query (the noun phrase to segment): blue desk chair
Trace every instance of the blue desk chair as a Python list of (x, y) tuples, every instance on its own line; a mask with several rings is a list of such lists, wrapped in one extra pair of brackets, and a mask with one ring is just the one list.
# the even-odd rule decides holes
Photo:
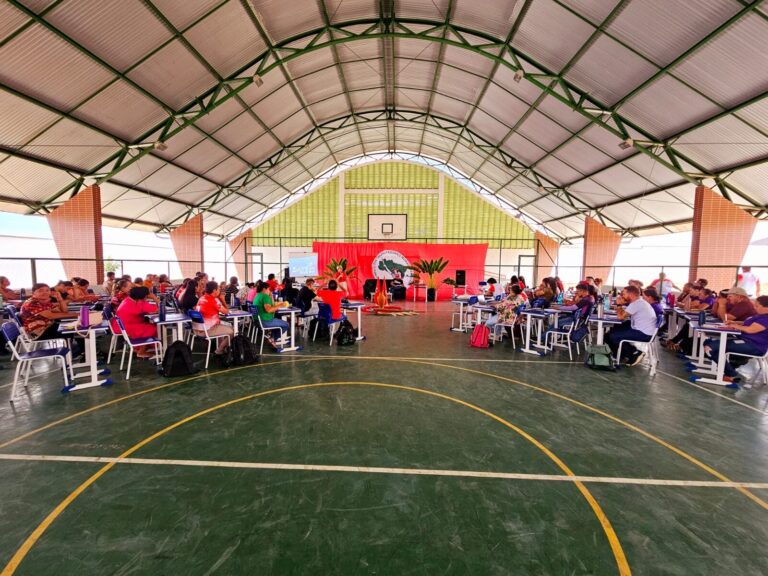
[(139, 338), (133, 339), (129, 337), (120, 318), (116, 315), (115, 318), (124, 340), (124, 345), (121, 358), (120, 370), (123, 370), (126, 351), (129, 350), (126, 380), (130, 379), (130, 375), (133, 355), (135, 348), (149, 345), (153, 345), (155, 350), (155, 362), (158, 366), (162, 360), (162, 342), (156, 337)]
[(2, 325), (1, 330), (7, 341), (13, 358), (18, 362), (15, 373), (10, 395), (10, 400), (12, 403), (15, 396), (19, 378), (22, 368), (24, 369), (24, 386), (27, 386), (31, 364), (36, 361), (43, 360), (54, 359), (61, 362), (61, 367), (64, 380), (64, 389), (69, 385), (67, 371), (69, 368), (69, 377), (74, 379), (71, 362), (68, 362), (69, 353), (69, 349), (65, 347), (48, 348), (44, 349), (21, 352), (16, 348), (16, 342), (21, 336), (20, 330), (16, 323), (12, 321)]
[[(206, 340), (208, 343), (206, 357), (205, 369), (208, 369), (212, 343), (222, 338), (231, 339), (228, 335), (224, 334), (220, 335), (210, 335), (207, 330), (202, 314), (198, 311), (188, 310), (187, 315), (193, 323), (192, 328), (193, 337), (192, 348), (194, 344), (194, 338), (198, 338)], [(205, 335), (196, 334), (195, 330), (200, 331), (201, 329)]]
[[(271, 332), (278, 331), (278, 338), (274, 341), (281, 342), (283, 338), (282, 328), (278, 326), (272, 327), (266, 327), (264, 326), (260, 315), (258, 306), (250, 306), (249, 309), (253, 317), (257, 318), (258, 328), (261, 334), (260, 351), (260, 355), (263, 354), (263, 347), (267, 332)], [(254, 330), (254, 335), (255, 333), (256, 323), (252, 323)]]
[(329, 345), (333, 345), (333, 338), (336, 327), (343, 321), (346, 320), (346, 316), (344, 315), (337, 319), (332, 319), (332, 311), (330, 305), (318, 301), (318, 308), (319, 308), (315, 330), (313, 336), (313, 341), (315, 341), (318, 327), (320, 322), (326, 323), (328, 327), (330, 335), (330, 341)]

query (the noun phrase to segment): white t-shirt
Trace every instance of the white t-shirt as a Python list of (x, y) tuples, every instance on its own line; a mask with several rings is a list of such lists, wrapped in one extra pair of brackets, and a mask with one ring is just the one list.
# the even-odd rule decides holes
[(737, 286), (744, 289), (750, 297), (756, 296), (757, 286), (758, 279), (756, 275), (751, 272), (742, 272), (739, 276)]
[(670, 293), (673, 289), (673, 284), (671, 280), (665, 278), (663, 281), (659, 279), (655, 280), (651, 285), (652, 287), (656, 287), (658, 292), (660, 296), (665, 296)]
[(650, 304), (641, 297), (626, 306), (625, 310), (631, 317), (631, 327), (642, 332), (647, 335), (652, 336), (656, 328), (657, 319), (656, 314)]

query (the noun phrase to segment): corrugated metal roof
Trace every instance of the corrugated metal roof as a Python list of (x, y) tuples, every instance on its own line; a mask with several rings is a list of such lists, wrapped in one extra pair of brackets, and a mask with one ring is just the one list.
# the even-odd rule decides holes
[[(37, 23), (24, 29), (27, 17), (6, 3), (0, 7), (0, 36), (17, 35), (0, 48), (0, 145), (0, 174), (11, 175), (2, 192), (21, 202), (68, 196), (72, 178), (62, 170), (41, 167), (27, 183), (28, 154), (60, 168), (73, 165), (83, 172), (103, 172), (100, 162), (127, 144), (152, 145), (170, 114), (206, 95), (218, 80), (242, 69), (242, 78), (253, 75), (272, 42), (269, 59), (288, 58), (231, 98), (137, 162), (116, 173), (114, 183), (141, 186), (151, 194), (114, 187), (104, 201), (129, 208), (130, 216), (161, 220), (198, 206), (220, 186), (236, 185), (255, 165), (267, 172), (248, 191), (249, 197), (278, 199), (340, 161), (362, 154), (394, 149), (428, 155), (470, 175), (488, 189), (507, 187), (502, 193), (522, 205), (536, 199), (529, 214), (546, 220), (551, 233), (578, 236), (583, 218), (578, 211), (614, 201), (612, 227), (652, 226), (690, 214), (690, 183), (667, 194), (651, 192), (685, 182), (687, 172), (712, 172), (727, 166), (736, 170), (725, 182), (734, 198), (764, 203), (763, 161), (768, 159), (768, 106), (765, 99), (768, 44), (768, 21), (751, 4), (732, 0), (692, 0), (686, 4), (653, 0), (628, 0), (604, 23), (617, 5), (616, 0), (454, 1), (301, 0), (289, 3), (279, 0), (155, 0), (152, 4), (106, 0), (95, 5), (67, 0), (46, 15), (48, 29)], [(638, 146), (665, 138), (679, 169), (659, 146), (642, 154)], [(260, 210), (236, 195), (223, 201), (246, 213)], [(99, 60), (127, 73), (142, 89), (110, 73)], [(543, 71), (557, 72), (570, 62), (565, 74), (570, 90)], [(312, 135), (311, 143), (276, 157), (282, 148)], [(226, 217), (216, 216), (205, 229), (226, 232)], [(564, 185), (577, 207), (546, 189)], [(188, 207), (154, 198), (175, 191)], [(164, 18), (184, 34), (192, 49), (175, 39)], [(615, 119), (600, 112), (615, 102), (622, 102)], [(276, 44), (290, 37), (298, 56)], [(382, 10), (393, 10), (394, 25), (380, 20)], [(238, 83), (233, 80), (215, 93), (217, 99)], [(325, 31), (323, 9), (337, 28)], [(50, 3), (29, 1), (25, 4), (39, 11)], [(500, 52), (506, 38), (512, 37), (510, 51)], [(507, 154), (523, 166), (512, 169)], [(758, 162), (756, 168), (738, 169), (748, 162)], [(678, 61), (669, 71), (657, 67)], [(642, 193), (642, 200), (621, 200)], [(144, 154), (133, 146), (129, 155)]]

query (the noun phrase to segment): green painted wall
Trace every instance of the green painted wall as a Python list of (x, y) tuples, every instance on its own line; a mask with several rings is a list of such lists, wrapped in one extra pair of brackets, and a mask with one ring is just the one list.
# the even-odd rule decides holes
[(439, 174), (434, 170), (419, 165), (400, 162), (383, 162), (379, 163), (369, 164), (347, 171), (345, 175), (345, 189), (437, 189), (439, 185)]
[(450, 178), (446, 178), (444, 193), (444, 213), (443, 238), (492, 238), (506, 239), (500, 247), (501, 241), (490, 241), (489, 246), (495, 248), (533, 248), (534, 232), (523, 223), (487, 202), (476, 194)]
[(408, 241), (417, 242), (427, 239), (436, 239), (438, 231), (437, 227), (439, 199), (439, 195), (437, 191), (425, 193), (399, 193), (395, 192), (363, 193), (345, 193), (345, 236), (367, 238), (368, 230), (368, 214), (407, 214), (407, 235)]
[[(402, 162), (383, 162), (354, 168), (344, 173), (346, 193), (344, 197), (344, 234), (346, 238), (367, 239), (368, 214), (408, 214), (407, 233), (410, 242), (426, 238), (433, 239), (438, 236), (439, 186), (439, 173), (431, 168)], [(443, 238), (453, 241), (486, 239), (492, 248), (533, 248), (534, 234), (529, 228), (449, 177), (445, 177), (443, 224)], [(339, 179), (335, 178), (274, 217), (253, 229), (254, 246), (311, 246), (312, 239), (338, 239)], [(424, 190), (424, 192), (397, 192), (407, 190)], [(306, 237), (303, 241), (296, 237)]]

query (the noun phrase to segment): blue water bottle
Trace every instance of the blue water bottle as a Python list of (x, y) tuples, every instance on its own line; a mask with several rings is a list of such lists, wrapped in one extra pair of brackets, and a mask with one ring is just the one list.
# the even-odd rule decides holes
[(159, 303), (159, 312), (158, 310), (159, 318), (159, 322), (165, 322), (166, 320), (166, 306), (165, 297), (161, 295)]
[(699, 312), (698, 317), (698, 322), (699, 326), (703, 326), (705, 324), (706, 320), (706, 312), (703, 310)]

